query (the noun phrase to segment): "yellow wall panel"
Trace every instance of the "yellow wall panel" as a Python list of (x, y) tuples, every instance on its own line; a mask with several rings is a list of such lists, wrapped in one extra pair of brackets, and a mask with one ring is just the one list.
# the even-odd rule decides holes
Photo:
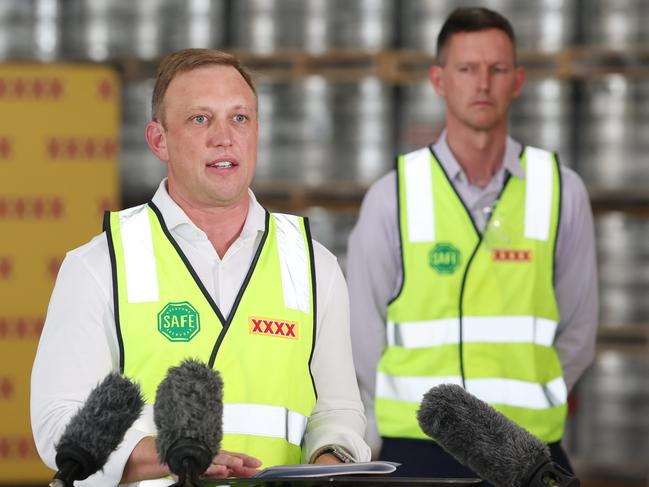
[(119, 200), (118, 164), (120, 128), (120, 88), (117, 75), (109, 68), (99, 66), (0, 64), (0, 484), (45, 483), (53, 473), (43, 465), (35, 450), (29, 420), (29, 382), (32, 364), (50, 295), (60, 263), (68, 250), (82, 244), (101, 231), (102, 210), (116, 207)]

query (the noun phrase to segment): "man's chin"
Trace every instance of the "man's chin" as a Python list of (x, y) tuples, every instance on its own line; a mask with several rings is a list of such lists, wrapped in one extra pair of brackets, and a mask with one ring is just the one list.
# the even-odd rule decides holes
[(467, 124), (472, 130), (480, 132), (487, 132), (493, 130), (501, 124), (501, 121), (494, 117), (490, 116), (488, 117), (475, 117), (472, 119), (467, 121)]
[(209, 198), (209, 203), (211, 206), (225, 208), (238, 206), (244, 202), (246, 202), (248, 198), (247, 192), (247, 188), (245, 188), (241, 191), (224, 192), (226, 191), (212, 192)]

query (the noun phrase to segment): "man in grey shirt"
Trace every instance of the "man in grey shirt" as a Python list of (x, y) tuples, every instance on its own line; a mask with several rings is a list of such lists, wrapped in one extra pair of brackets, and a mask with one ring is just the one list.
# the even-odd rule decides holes
[(349, 238), (348, 271), (351, 305), (351, 329), (355, 366), (368, 421), (367, 439), (377, 457), (401, 462), (400, 476), (474, 476), (420, 432), (413, 417), (423, 392), (442, 381), (459, 383), (549, 444), (554, 461), (571, 468), (560, 444), (568, 394), (593, 359), (598, 315), (597, 283), (593, 223), (587, 192), (580, 178), (546, 151), (525, 147), (508, 136), (507, 116), (510, 105), (523, 88), (525, 71), (516, 65), (514, 33), (507, 19), (485, 8), (459, 8), (449, 16), (438, 37), (438, 58), (429, 75), (435, 91), (446, 101), (446, 129), (432, 146), (401, 157), (395, 170), (372, 185), (363, 202), (358, 222)]

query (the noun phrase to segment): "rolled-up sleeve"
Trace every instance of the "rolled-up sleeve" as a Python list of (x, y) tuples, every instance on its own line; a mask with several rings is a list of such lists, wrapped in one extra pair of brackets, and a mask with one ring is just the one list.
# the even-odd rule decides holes
[[(50, 301), (43, 331), (41, 335), (32, 371), (30, 401), (32, 430), (38, 453), (46, 465), (56, 471), (55, 447), (71, 418), (84, 403), (90, 391), (110, 372), (118, 369), (118, 353), (112, 305), (112, 292), (110, 288), (110, 267), (105, 236), (100, 236), (86, 245), (68, 253), (61, 266)], [(76, 485), (83, 486), (96, 486), (117, 485), (122, 477), (124, 466), (136, 444), (146, 435), (132, 427), (116, 451), (112, 453), (103, 470)]]
[(370, 461), (370, 449), (363, 439), (366, 423), (354, 371), (349, 330), (349, 305), (347, 287), (341, 270), (334, 256), (315, 241), (314, 246), (316, 271), (317, 301), (317, 315), (315, 347), (311, 364), (311, 369), (318, 397), (315, 407), (308, 421), (304, 440), (305, 456), (307, 461), (315, 451), (325, 445), (332, 444), (339, 445), (349, 451), (356, 461)]

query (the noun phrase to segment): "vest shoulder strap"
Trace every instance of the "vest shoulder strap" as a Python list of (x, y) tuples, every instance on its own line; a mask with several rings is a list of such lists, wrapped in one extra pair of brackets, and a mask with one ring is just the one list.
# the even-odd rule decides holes
[(286, 307), (307, 313), (311, 312), (311, 271), (313, 264), (313, 259), (307, 221), (304, 218), (292, 215), (277, 213), (273, 213), (276, 229), (276, 237), (280, 263), (282, 287), (284, 298), (284, 303)]
[(552, 214), (555, 178), (555, 168), (558, 172), (558, 167), (553, 153), (536, 147), (526, 146), (524, 154), (526, 187), (525, 196), (525, 224), (524, 237), (547, 242), (551, 231)]

